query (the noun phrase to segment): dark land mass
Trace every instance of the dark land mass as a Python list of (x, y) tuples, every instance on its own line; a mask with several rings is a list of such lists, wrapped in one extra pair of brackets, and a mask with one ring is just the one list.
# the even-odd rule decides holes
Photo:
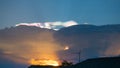
[(56, 67), (52, 66), (42, 66), (36, 65), (32, 65), (29, 67), (27, 68), (120, 68), (120, 57), (106, 57), (104, 58), (99, 58), (89, 59), (74, 65), (68, 66), (60, 66)]

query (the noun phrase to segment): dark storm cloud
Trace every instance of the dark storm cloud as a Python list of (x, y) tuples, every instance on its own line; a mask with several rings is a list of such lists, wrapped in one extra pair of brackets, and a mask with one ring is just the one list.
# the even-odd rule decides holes
[[(86, 24), (88, 25), (78, 25), (60, 29), (59, 31), (49, 30), (51, 29), (40, 28), (32, 26), (20, 26), (3, 29), (0, 30), (0, 58), (8, 59), (15, 62), (25, 64), (29, 64), (31, 60), (32, 59), (36, 60), (45, 59), (49, 57), (50, 57), (55, 60), (66, 60), (74, 62), (78, 62), (78, 52), (81, 51), (81, 60), (84, 60), (90, 58), (103, 57), (114, 56), (118, 56), (120, 53), (120, 48), (119, 44), (120, 36), (120, 25), (114, 25), (98, 26), (90, 25)], [(65, 45), (66, 46), (69, 46), (69, 50), (64, 50)], [(47, 54), (51, 54), (51, 56), (49, 55)], [(48, 57), (45, 57), (46, 56)]]
[[(69, 28), (64, 28), (58, 31), (55, 35), (55, 37), (58, 37), (56, 38), (55, 38), (59, 43), (63, 45), (67, 45), (70, 46), (71, 51), (70, 52), (70, 53), (77, 52), (78, 54), (79, 50), (81, 50), (81, 58), (85, 59), (88, 58), (102, 57), (113, 56), (118, 56), (120, 53), (119, 49), (120, 49), (119, 45), (120, 43), (119, 44), (120, 40), (119, 42), (120, 36), (120, 26), (114, 25), (97, 26), (89, 25), (77, 25), (79, 26), (67, 27)], [(73, 55), (72, 53), (71, 55)]]

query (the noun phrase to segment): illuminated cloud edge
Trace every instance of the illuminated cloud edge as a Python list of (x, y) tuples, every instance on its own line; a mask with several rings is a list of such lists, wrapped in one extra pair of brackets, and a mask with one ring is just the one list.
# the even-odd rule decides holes
[(74, 25), (78, 25), (78, 23), (74, 21), (67, 21), (65, 22), (58, 21), (54, 22), (48, 22), (40, 23), (42, 22), (32, 23), (20, 23), (15, 25), (15, 26), (19, 26), (23, 25), (28, 26), (34, 26), (42, 28), (52, 29), (55, 30), (59, 30), (60, 28), (72, 26)]

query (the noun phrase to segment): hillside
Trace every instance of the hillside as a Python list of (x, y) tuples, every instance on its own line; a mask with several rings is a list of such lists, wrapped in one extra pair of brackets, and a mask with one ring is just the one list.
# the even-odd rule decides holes
[(75, 67), (76, 68), (120, 68), (120, 57), (108, 57), (106, 58), (101, 58), (89, 59), (80, 63), (76, 64)]
[(72, 66), (68, 66), (62, 67), (64, 66), (57, 67), (49, 66), (45, 66), (33, 65), (27, 68), (120, 68), (120, 57), (107, 57), (105, 58), (99, 58), (89, 59), (82, 62), (74, 65)]

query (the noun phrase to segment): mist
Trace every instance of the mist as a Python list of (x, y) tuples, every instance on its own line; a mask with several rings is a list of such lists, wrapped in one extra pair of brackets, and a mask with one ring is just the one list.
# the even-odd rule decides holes
[[(4, 57), (15, 62), (22, 64), (36, 64), (36, 62), (39, 62), (39, 65), (41, 60), (52, 60), (59, 61), (59, 59), (57, 55), (57, 52), (62, 49), (60, 45), (54, 41), (53, 35), (54, 31), (45, 29), (44, 30), (40, 30), (40, 28), (34, 27), (30, 28), (32, 27), (26, 27), (22, 26), (24, 27), (17, 27), (16, 29), (12, 28), (14, 29), (11, 28), (9, 32), (9, 29), (7, 32), (7, 30), (3, 32), (0, 33), (0, 49), (3, 57)], [(33, 29), (39, 29), (38, 31)], [(33, 63), (33, 60), (37, 60), (35, 61)], [(24, 29), (21, 29), (22, 28)], [(32, 29), (34, 30), (31, 30)]]

